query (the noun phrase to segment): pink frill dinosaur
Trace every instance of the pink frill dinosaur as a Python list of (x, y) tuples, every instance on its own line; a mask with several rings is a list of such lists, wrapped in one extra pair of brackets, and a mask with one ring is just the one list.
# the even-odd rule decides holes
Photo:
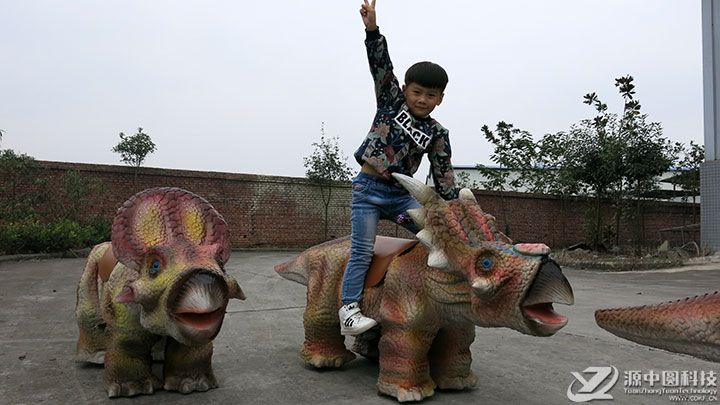
[[(177, 188), (155, 188), (138, 193), (123, 204), (114, 218), (111, 241), (96, 246), (90, 254), (77, 289), (76, 317), (80, 331), (75, 361), (104, 364), (104, 386), (110, 397), (149, 394), (161, 387), (186, 393), (218, 387), (211, 365), (213, 346), (212, 341), (220, 330), (229, 298), (245, 298), (237, 282), (225, 272), (224, 267), (231, 253), (226, 222), (204, 198)], [(151, 372), (153, 346), (164, 360), (162, 381)]]
[(596, 321), (599, 326), (616, 335), (634, 342), (674, 352), (687, 354), (707, 360), (720, 362), (720, 294), (716, 292), (711, 294), (707, 294), (658, 304), (642, 306), (599, 310), (595, 312)]
[[(412, 219), (422, 230), (416, 236), (422, 243), (401, 254), (391, 262), (380, 284), (365, 288), (361, 307), (364, 314), (378, 320), (380, 326), (356, 337), (353, 350), (367, 357), (379, 359), (378, 390), (402, 401), (420, 400), (433, 394), (435, 389), (462, 389), (474, 387), (478, 380), (471, 368), (470, 346), (475, 337), (475, 326), (492, 327), (508, 327), (529, 335), (551, 336), (564, 326), (568, 319), (554, 312), (552, 303), (572, 304), (574, 299), (571, 287), (556, 264), (548, 257), (549, 248), (542, 244), (513, 244), (506, 236), (496, 230), (494, 217), (484, 214), (470, 190), (462, 190), (459, 199), (445, 202), (430, 188), (410, 177), (394, 174), (395, 178), (425, 207), (409, 212)], [(307, 285), (307, 305), (304, 315), (305, 340), (301, 352), (303, 360), (314, 367), (339, 367), (356, 357), (345, 347), (338, 317), (342, 276), (349, 257), (350, 241), (344, 238), (310, 248), (293, 261), (276, 266), (276, 271), (284, 277)]]

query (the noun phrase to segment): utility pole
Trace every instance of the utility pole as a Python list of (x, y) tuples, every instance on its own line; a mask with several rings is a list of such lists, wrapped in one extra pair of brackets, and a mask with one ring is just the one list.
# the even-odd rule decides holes
[(720, 159), (720, 141), (720, 95), (718, 91), (720, 87), (720, 0), (702, 0), (702, 44), (703, 78), (704, 123), (705, 162), (701, 166), (700, 174), (701, 178), (701, 243), (704, 248), (712, 252), (720, 252)]

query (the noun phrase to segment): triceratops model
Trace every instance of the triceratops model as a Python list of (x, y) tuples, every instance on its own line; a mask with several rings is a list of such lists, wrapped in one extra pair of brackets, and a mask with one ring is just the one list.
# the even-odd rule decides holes
[[(552, 303), (573, 304), (572, 289), (559, 268), (548, 256), (549, 248), (541, 244), (512, 244), (506, 236), (496, 230), (493, 216), (483, 214), (470, 190), (462, 190), (459, 199), (445, 202), (430, 188), (410, 177), (394, 174), (395, 178), (425, 207), (409, 212), (413, 221), (422, 229), (416, 236), (423, 244), (410, 247), (391, 262), (383, 279), (373, 287), (366, 284), (361, 309), (364, 314), (377, 320), (380, 326), (356, 337), (353, 350), (367, 357), (379, 358), (378, 390), (402, 401), (420, 400), (433, 394), (435, 389), (463, 389), (475, 386), (478, 381), (472, 370), (470, 346), (475, 337), (475, 325), (487, 327), (509, 327), (529, 335), (546, 336), (554, 334), (566, 324), (567, 319), (553, 311)], [(342, 278), (349, 257), (350, 243), (347, 238), (328, 242), (309, 249), (293, 261), (276, 266), (276, 270), (284, 277), (307, 285), (307, 305), (304, 315), (305, 341), (300, 354), (305, 362), (316, 367), (339, 367), (356, 356), (345, 347), (338, 319)]]
[(708, 294), (658, 304), (634, 307), (597, 310), (595, 314), (596, 321), (599, 326), (616, 335), (634, 342), (670, 351), (687, 354), (704, 359), (719, 362), (720, 358), (720, 294), (716, 293)]
[[(229, 298), (245, 298), (236, 280), (227, 275), (223, 267), (231, 253), (226, 222), (204, 198), (178, 188), (155, 188), (138, 193), (123, 204), (114, 218), (111, 242), (98, 245), (91, 251), (77, 290), (76, 316), (80, 332), (77, 344), (76, 362), (104, 363), (104, 385), (110, 397), (149, 394), (161, 387), (186, 393), (218, 387), (211, 367), (212, 341), (219, 332)], [(151, 370), (153, 345), (164, 351), (163, 382)]]

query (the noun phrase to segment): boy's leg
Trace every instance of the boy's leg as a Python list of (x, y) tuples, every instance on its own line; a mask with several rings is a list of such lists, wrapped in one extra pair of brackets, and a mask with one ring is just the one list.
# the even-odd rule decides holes
[(351, 214), (351, 248), (350, 257), (344, 273), (342, 285), (342, 294), (341, 299), (344, 306), (362, 300), (364, 280), (373, 256), (373, 251), (379, 218), (379, 213), (377, 209), (370, 204), (364, 203), (357, 204), (353, 203)]
[(376, 325), (376, 321), (361, 315), (359, 303), (363, 294), (364, 280), (373, 256), (373, 250), (380, 214), (371, 197), (373, 182), (359, 175), (353, 183), (353, 196), (351, 212), (351, 248), (350, 257), (343, 276), (341, 295), (342, 306), (339, 311), (339, 315), (341, 323), (341, 334), (346, 335), (353, 335), (361, 333)]
[[(406, 192), (394, 197), (391, 204), (387, 205), (388, 209), (387, 214), (387, 219), (394, 221), (398, 215), (408, 215), (406, 211), (413, 209), (422, 208), (422, 205), (413, 197), (408, 193)], [(417, 234), (420, 230), (414, 222), (411, 221), (399, 224), (414, 234)], [(384, 214), (382, 218), (386, 218)]]

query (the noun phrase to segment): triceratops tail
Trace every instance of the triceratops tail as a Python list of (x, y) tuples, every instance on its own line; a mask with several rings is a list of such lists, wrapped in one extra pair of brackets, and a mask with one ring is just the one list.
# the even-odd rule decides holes
[(79, 334), (75, 362), (88, 362), (102, 364), (106, 347), (104, 332), (105, 323), (100, 310), (100, 300), (102, 284), (98, 274), (98, 264), (103, 256), (107, 249), (111, 249), (110, 242), (96, 245), (90, 253), (77, 288), (77, 298), (75, 312), (79, 330)]
[(307, 285), (307, 268), (304, 264), (304, 261), (302, 255), (294, 260), (283, 263), (275, 266), (274, 268), (277, 273), (284, 278), (293, 281), (297, 282), (304, 285)]
[(599, 310), (595, 312), (596, 323), (604, 329), (620, 337), (638, 343), (674, 352), (687, 354), (712, 361), (720, 361), (720, 294), (715, 293), (646, 306)]
[(350, 241), (350, 236), (330, 240), (314, 246), (300, 253), (298, 257), (291, 261), (275, 266), (276, 272), (284, 278), (294, 281), (307, 286), (309, 272), (314, 271), (324, 271), (324, 274), (339, 266), (330, 264), (340, 262), (346, 263), (349, 255)]

